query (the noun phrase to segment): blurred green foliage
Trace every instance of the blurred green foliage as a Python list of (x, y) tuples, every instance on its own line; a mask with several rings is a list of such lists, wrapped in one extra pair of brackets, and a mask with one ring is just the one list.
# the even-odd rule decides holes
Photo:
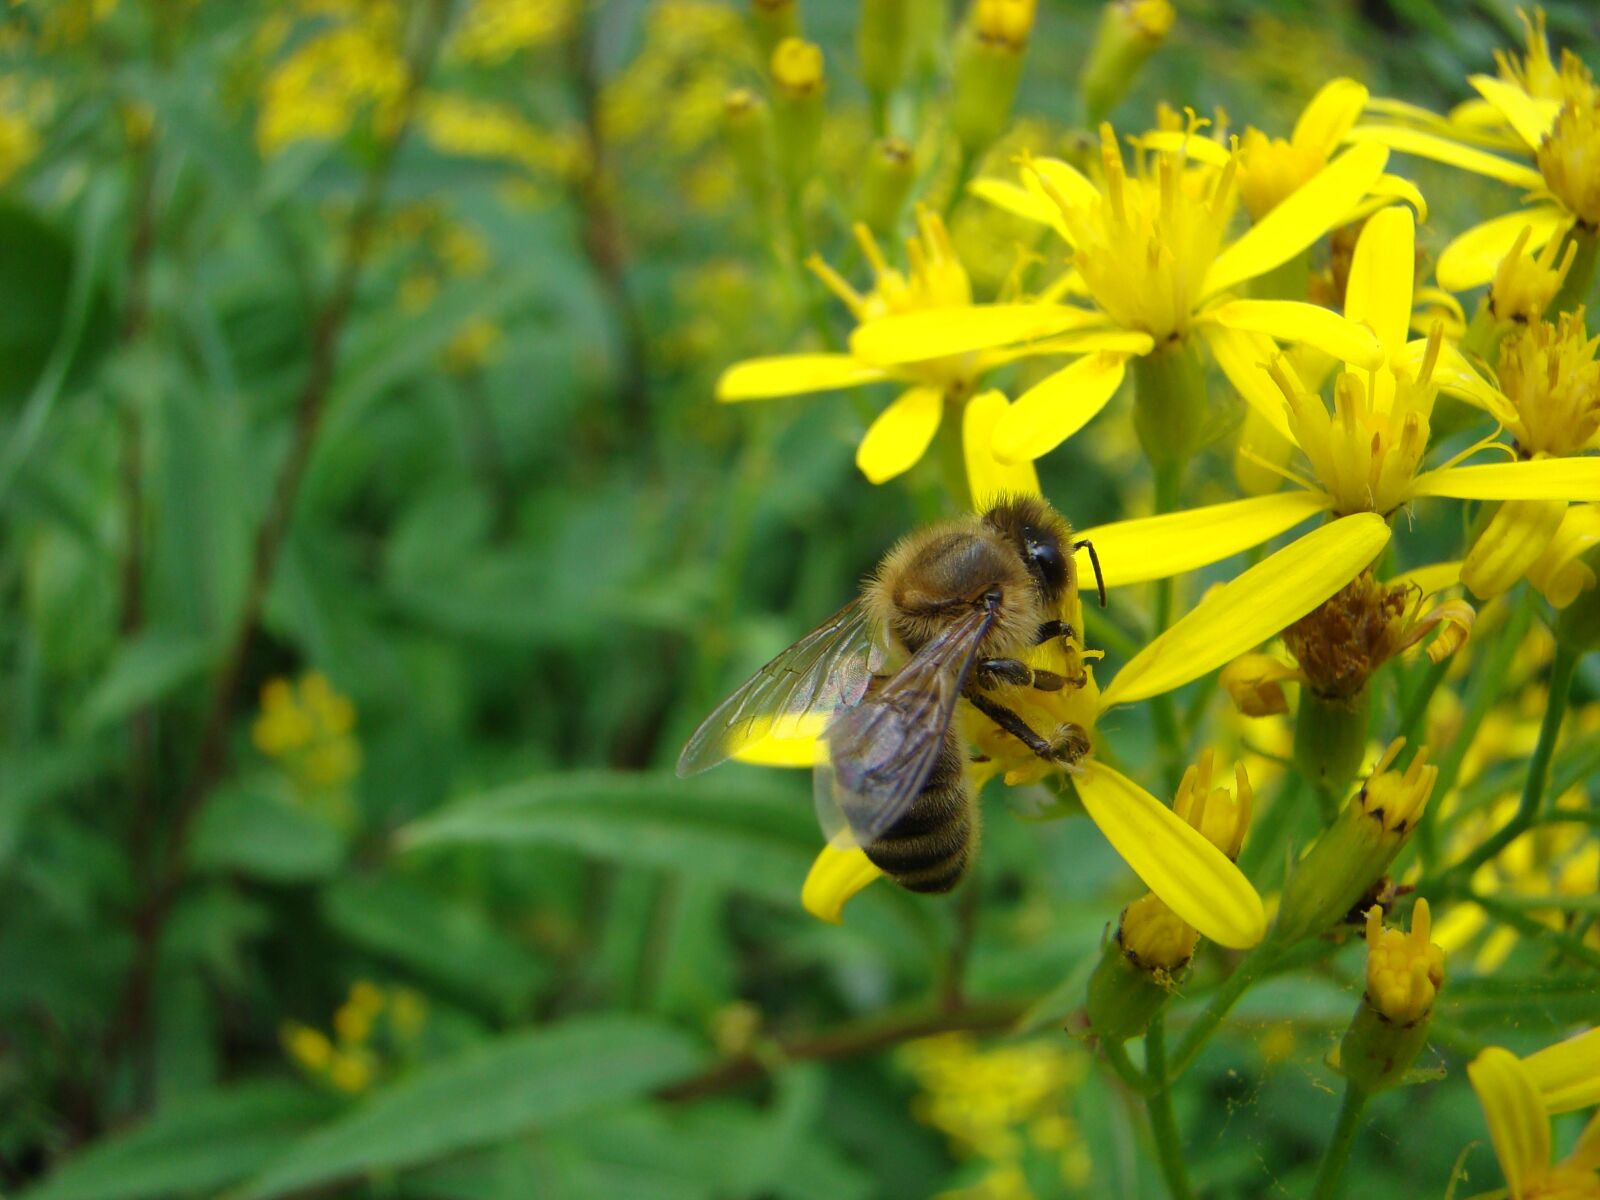
[[(993, 819), (966, 900), (930, 901), (875, 888), (836, 930), (803, 915), (798, 890), (819, 841), (802, 780), (738, 767), (685, 784), (666, 771), (689, 728), (727, 686), (838, 604), (896, 535), (929, 512), (920, 488), (872, 489), (850, 463), (863, 421), (846, 397), (729, 410), (711, 404), (711, 381), (731, 360), (801, 345), (821, 295), (795, 280), (742, 196), (719, 129), (726, 90), (761, 83), (743, 9), (707, 0), (507, 4), (501, 33), (463, 41), (471, 4), (364, 0), (21, 0), (0, 17), (0, 689), (0, 1189), (41, 1200), (303, 1193), (419, 1197), (919, 1197), (978, 1180), (982, 1169), (917, 1115), (918, 1078), (893, 1044), (944, 1025), (1023, 1026), (1055, 1044), (1131, 879), (1083, 822)], [(1196, 0), (1118, 112), (1138, 125), (1159, 98), (1285, 123), (1325, 77), (1347, 71), (1384, 93), (1446, 104), (1517, 28), (1501, 3)], [(1301, 1195), (1332, 1116), (1322, 1055), (1346, 1020), (1360, 960), (1348, 950), (1253, 993), (1179, 1099), (1197, 1185), (1212, 1195)], [(1470, 1093), (1459, 1087), (1386, 1096), (1352, 1169), (1353, 1195), (1436, 1194), (1482, 1128)], [(1057, 1111), (1082, 1160), (1028, 1159), (1036, 1194), (1162, 1195), (1133, 1110), (1105, 1076), (1063, 1065)], [(1435, 1058), (1452, 1069), (1485, 1038), (1539, 1040), (1594, 1011), (1592, 976), (1504, 986), (1493, 976), (1452, 983), (1438, 1017)], [(1046, 0), (1020, 88), (1018, 147), (1073, 122), (1073, 89), (1098, 6)], [(852, 76), (855, 5), (813, 0), (804, 18), (831, 65), (822, 172), (844, 196), (869, 139), (865, 96)], [(1088, 436), (1044, 464), (1044, 488), (1083, 526), (1131, 511), (1123, 447)], [(307, 84), (298, 115), (272, 109), (287, 62), (347, 27), (411, 65), (396, 84), (352, 41), (332, 106)], [(853, 271), (839, 215), (820, 199), (800, 217), (830, 259)], [(1446, 231), (1480, 185), (1450, 175), (1433, 224)], [(1561, 40), (1594, 33), (1578, 0), (1550, 8)], [(1473, 1189), (1494, 1170), (1481, 1144), (1468, 1158)], [(341, 127), (287, 138), (272, 120)], [(1010, 265), (999, 252), (979, 269), (992, 286)]]

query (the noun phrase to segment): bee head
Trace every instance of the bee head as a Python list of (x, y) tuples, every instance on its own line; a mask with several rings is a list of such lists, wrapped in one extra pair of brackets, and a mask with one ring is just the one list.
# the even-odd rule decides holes
[(1042, 598), (1049, 604), (1055, 604), (1075, 581), (1072, 559), (1070, 526), (1043, 499), (1035, 496), (1018, 496), (1002, 500), (989, 509), (983, 517), (984, 523), (1001, 535), (1013, 546), (1033, 578)]

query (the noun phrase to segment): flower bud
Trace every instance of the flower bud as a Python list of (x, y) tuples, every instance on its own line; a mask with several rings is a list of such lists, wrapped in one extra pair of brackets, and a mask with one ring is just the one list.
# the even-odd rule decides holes
[(1342, 919), (1383, 874), (1408, 840), (1430, 797), (1439, 769), (1426, 763), (1426, 748), (1419, 750), (1406, 771), (1390, 770), (1405, 742), (1397, 738), (1383, 755), (1366, 782), (1292, 870), (1283, 890), (1278, 919), (1269, 937), (1282, 947), (1322, 932)]
[(878, 138), (870, 152), (857, 204), (859, 218), (875, 233), (887, 236), (895, 229), (915, 178), (915, 163), (913, 147), (898, 137)]
[(1421, 898), (1414, 907), (1410, 933), (1383, 929), (1382, 909), (1375, 904), (1368, 912), (1366, 931), (1368, 954), (1365, 991), (1356, 1014), (1341, 1043), (1338, 1068), (1346, 1077), (1369, 1093), (1387, 1089), (1399, 1084), (1424, 1044), (1432, 1008), (1444, 978), (1444, 952), (1429, 940), (1431, 926), (1428, 902)]
[(1523, 254), (1533, 232), (1531, 226), (1524, 228), (1497, 268), (1486, 298), (1489, 310), (1496, 321), (1526, 325), (1540, 320), (1552, 298), (1556, 295), (1570, 270), (1577, 247), (1575, 243), (1563, 243), (1563, 239), (1551, 238), (1537, 254)]
[(748, 88), (736, 88), (728, 93), (724, 101), (723, 134), (749, 198), (759, 208), (766, 204), (771, 188), (772, 127), (770, 111), (760, 95)]
[(1177, 16), (1169, 0), (1110, 0), (1103, 8), (1096, 38), (1087, 63), (1080, 78), (1080, 89), (1088, 125), (1098, 124), (1123, 97), (1143, 63), (1165, 40)]
[(1304, 680), (1297, 669), (1268, 654), (1251, 653), (1243, 655), (1226, 665), (1219, 674), (1219, 683), (1232, 700), (1237, 710), (1246, 717), (1257, 718), (1288, 713), (1288, 701), (1282, 687), (1283, 681)]
[(1600, 144), (1600, 93), (1591, 86), (1580, 95), (1570, 98), (1561, 108), (1537, 150), (1537, 165), (1550, 191), (1567, 209), (1578, 217), (1580, 226), (1591, 231), (1600, 226), (1600, 157), (1595, 154), (1595, 146)]
[(1172, 994), (1177, 980), (1186, 970), (1200, 935), (1151, 892), (1123, 910), (1115, 937), (1103, 948), (1102, 957), (1088, 983), (1087, 1010), (1094, 1035), (1115, 1042), (1141, 1035)]
[(979, 153), (1003, 133), (1009, 121), (1034, 16), (1035, 0), (975, 0), (967, 27), (959, 38), (954, 64), (954, 95), (951, 120), (959, 143), (968, 156)]
[(797, 0), (752, 0), (750, 12), (752, 24), (758, 49), (763, 61), (770, 61), (775, 48), (786, 39), (799, 37), (801, 32)]
[(1178, 788), (1173, 807), (1177, 815), (1197, 830), (1233, 861), (1237, 861), (1253, 810), (1253, 791), (1243, 762), (1235, 763), (1235, 790), (1230, 793), (1225, 787), (1212, 787), (1213, 752), (1207, 748), (1196, 762), (1187, 768)]
[(786, 186), (796, 191), (813, 176), (823, 121), (824, 63), (822, 50), (817, 45), (791, 36), (776, 46), (771, 59), (771, 74), (774, 87), (774, 126), (778, 164)]
[(909, 0), (860, 0), (860, 19), (857, 29), (857, 50), (862, 80), (880, 111), (888, 95), (898, 88), (904, 77), (908, 60), (907, 28)]

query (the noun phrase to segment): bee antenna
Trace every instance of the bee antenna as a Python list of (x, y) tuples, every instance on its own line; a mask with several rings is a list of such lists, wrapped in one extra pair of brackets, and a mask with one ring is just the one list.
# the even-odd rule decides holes
[(1099, 603), (1102, 609), (1107, 608), (1107, 596), (1101, 568), (1096, 551), (1091, 541), (1087, 540), (1081, 540), (1074, 543), (1072, 547), (1074, 552), (1083, 549), (1087, 550), (1089, 555), (1096, 580)]

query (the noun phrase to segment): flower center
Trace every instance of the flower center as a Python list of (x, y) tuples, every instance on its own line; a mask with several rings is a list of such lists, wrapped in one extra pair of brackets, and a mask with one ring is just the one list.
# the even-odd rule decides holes
[(1518, 420), (1510, 425), (1521, 449), (1527, 454), (1572, 455), (1587, 449), (1600, 431), (1600, 362), (1595, 361), (1600, 337), (1588, 339), (1581, 309), (1577, 314), (1563, 314), (1557, 324), (1539, 321), (1503, 344), (1498, 369), (1502, 388), (1516, 410)]
[(1575, 97), (1565, 103), (1537, 152), (1537, 164), (1551, 193), (1590, 230), (1600, 227), (1600, 90), (1590, 87), (1582, 97)]

